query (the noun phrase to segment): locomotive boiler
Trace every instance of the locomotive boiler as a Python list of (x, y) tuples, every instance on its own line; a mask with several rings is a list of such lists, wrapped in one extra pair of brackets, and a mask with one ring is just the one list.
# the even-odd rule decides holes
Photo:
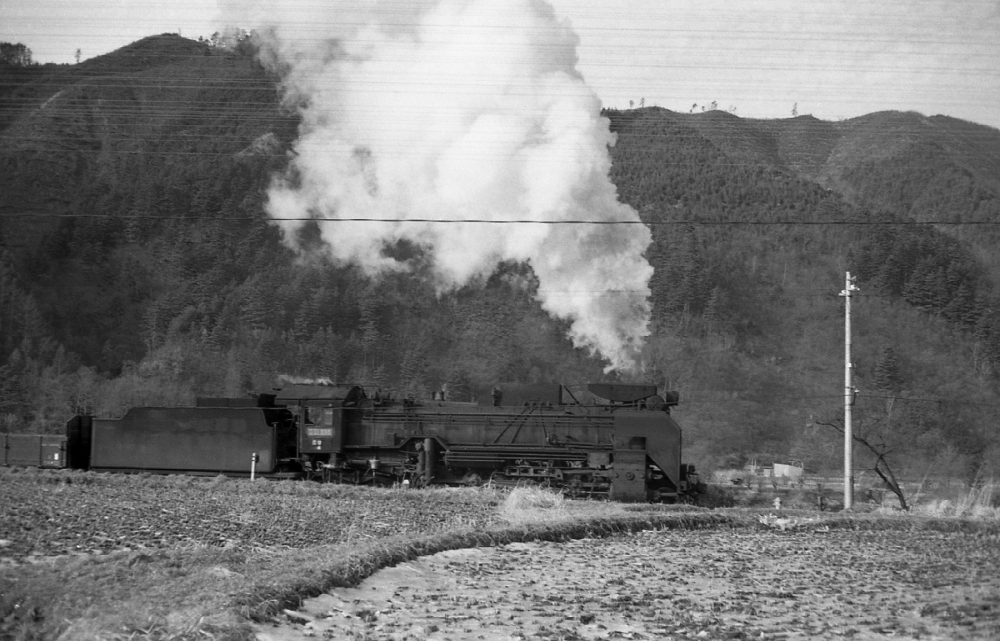
[(501, 484), (541, 484), (562, 489), (568, 496), (606, 498), (622, 501), (673, 501), (696, 492), (699, 482), (692, 466), (681, 463), (682, 433), (668, 412), (678, 401), (676, 392), (659, 396), (654, 385), (591, 384), (579, 393), (584, 402), (568, 387), (558, 384), (502, 384), (483, 396), (478, 403), (456, 402), (438, 398), (418, 403), (366, 395), (358, 386), (294, 386), (278, 391), (274, 403), (290, 410), (299, 426), (300, 460), (307, 475), (327, 481), (358, 483), (401, 483), (415, 485), (496, 483)]

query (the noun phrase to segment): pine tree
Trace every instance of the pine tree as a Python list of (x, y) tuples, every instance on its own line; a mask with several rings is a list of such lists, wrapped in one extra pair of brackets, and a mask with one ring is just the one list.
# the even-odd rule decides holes
[[(27, 406), (27, 397), (20, 371), (15, 365), (19, 360), (15, 351), (13, 362), (0, 367), (0, 417), (5, 416), (17, 417), (25, 411)], [(7, 425), (10, 421), (4, 421), (3, 425)]]
[(338, 381), (340, 372), (339, 363), (339, 347), (340, 341), (329, 326), (317, 332), (314, 341), (316, 348), (317, 372), (320, 376), (328, 378), (333, 381)]
[(426, 396), (426, 376), (427, 360), (425, 351), (420, 346), (412, 346), (405, 352), (400, 369), (400, 374), (402, 393), (409, 398), (422, 398)]
[(980, 315), (979, 304), (972, 290), (968, 284), (962, 282), (957, 288), (951, 298), (942, 310), (942, 314), (947, 320), (964, 325), (968, 328), (974, 327)]
[(269, 314), (267, 302), (267, 297), (261, 284), (259, 275), (255, 275), (243, 284), (243, 299), (240, 309), (240, 322), (254, 334), (258, 334), (266, 328)]
[(141, 338), (147, 349), (147, 354), (151, 353), (162, 343), (163, 329), (166, 325), (166, 319), (163, 318), (162, 307), (159, 298), (148, 302), (145, 310), (143, 311), (140, 332)]
[(365, 366), (374, 369), (377, 361), (377, 350), (382, 340), (381, 334), (375, 312), (375, 303), (373, 294), (370, 292), (361, 299), (360, 337), (364, 358)]
[(472, 388), (471, 379), (464, 366), (453, 364), (449, 367), (444, 388), (446, 400), (467, 402), (472, 400)]
[(902, 289), (902, 297), (909, 303), (914, 306), (928, 311), (932, 311), (934, 297), (928, 286), (931, 282), (935, 268), (928, 260), (922, 260), (909, 275)]
[(895, 350), (892, 346), (885, 346), (880, 351), (875, 364), (873, 376), (873, 383), (876, 390), (883, 392), (894, 393), (899, 391), (901, 384), (901, 375), (897, 356)]
[(293, 332), (296, 341), (303, 343), (309, 340), (314, 332), (313, 318), (315, 317), (314, 309), (315, 301), (311, 296), (303, 302), (296, 315), (294, 323)]
[(705, 321), (711, 325), (715, 325), (721, 322), (724, 308), (726, 303), (725, 294), (721, 288), (717, 286), (711, 290), (702, 315)]

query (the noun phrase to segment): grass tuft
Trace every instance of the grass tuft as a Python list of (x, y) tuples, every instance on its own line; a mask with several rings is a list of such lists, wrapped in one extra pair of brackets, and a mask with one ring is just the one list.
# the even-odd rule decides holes
[(944, 498), (929, 500), (914, 507), (912, 512), (919, 515), (943, 518), (958, 518), (980, 520), (1000, 520), (1000, 508), (997, 504), (997, 500), (1000, 496), (1000, 488), (992, 479), (987, 482), (979, 483), (966, 491), (951, 498)]
[(533, 522), (544, 522), (568, 518), (564, 503), (565, 499), (561, 493), (548, 489), (530, 486), (512, 488), (501, 503), (498, 510), (501, 518), (509, 524), (515, 524)]

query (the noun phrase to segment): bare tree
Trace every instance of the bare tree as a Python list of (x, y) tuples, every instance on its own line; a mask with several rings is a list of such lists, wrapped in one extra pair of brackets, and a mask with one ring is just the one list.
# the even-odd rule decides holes
[[(886, 443), (884, 439), (865, 436), (858, 431), (851, 434), (854, 442), (861, 444), (870, 452), (874, 459), (872, 468), (881, 479), (886, 487), (895, 494), (902, 510), (910, 510), (904, 492), (889, 464), (887, 457), (892, 452), (892, 448)], [(817, 421), (816, 424), (835, 429), (843, 436), (844, 428), (842, 420), (838, 419), (830, 422)], [(887, 399), (888, 411), (891, 416), (894, 399)]]

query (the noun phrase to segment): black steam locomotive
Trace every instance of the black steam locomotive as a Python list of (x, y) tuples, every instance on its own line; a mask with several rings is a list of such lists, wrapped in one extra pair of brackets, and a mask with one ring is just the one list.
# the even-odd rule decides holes
[(668, 413), (678, 400), (675, 392), (660, 396), (652, 385), (592, 384), (575, 392), (560, 384), (498, 385), (478, 403), (453, 402), (439, 398), (419, 403), (366, 394), (362, 387), (345, 385), (295, 385), (249, 399), (200, 398), (196, 407), (136, 407), (117, 420), (77, 416), (68, 423), (62, 457), (49, 455), (48, 466), (122, 472), (183, 473), (311, 479), (328, 482), (383, 485), (538, 484), (559, 488), (569, 496), (601, 498), (623, 501), (674, 501), (697, 492), (700, 484), (692, 466), (681, 463), (681, 430)]

